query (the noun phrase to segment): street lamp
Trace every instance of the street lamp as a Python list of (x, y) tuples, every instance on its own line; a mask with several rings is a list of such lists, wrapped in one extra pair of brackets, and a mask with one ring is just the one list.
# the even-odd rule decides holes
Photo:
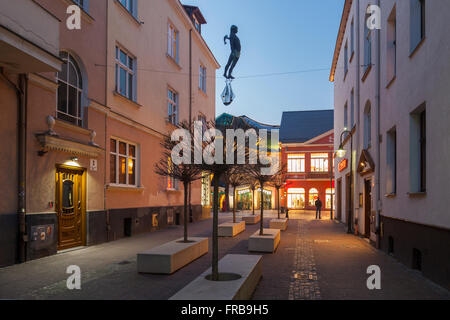
[(345, 148), (344, 150), (343, 138), (344, 134), (349, 134), (351, 143), (350, 142), (351, 147), (350, 160), (350, 182), (348, 185), (348, 195), (349, 193), (348, 200), (348, 222), (347, 220), (348, 226), (347, 233), (352, 234), (352, 196), (353, 174), (353, 141), (352, 132), (350, 131), (346, 128), (343, 129), (345, 130), (341, 133), (340, 140), (340, 144), (339, 148), (336, 153), (339, 158), (341, 158), (345, 157), (346, 153)]

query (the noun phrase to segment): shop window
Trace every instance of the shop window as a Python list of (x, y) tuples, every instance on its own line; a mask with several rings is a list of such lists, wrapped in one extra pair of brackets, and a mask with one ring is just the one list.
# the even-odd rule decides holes
[(310, 207), (314, 207), (315, 206), (315, 202), (318, 198), (319, 197), (319, 193), (317, 189), (313, 188), (309, 190), (309, 205)]
[(290, 188), (292, 189), (288, 189), (288, 208), (291, 209), (304, 209), (305, 207), (305, 189), (301, 188)]
[(335, 189), (328, 188), (327, 190), (326, 188), (326, 209), (331, 209), (332, 203), (333, 205), (333, 209), (335, 209)]

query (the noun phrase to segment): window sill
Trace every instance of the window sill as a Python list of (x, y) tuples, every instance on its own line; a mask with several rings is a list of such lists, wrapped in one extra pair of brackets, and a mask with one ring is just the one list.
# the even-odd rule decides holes
[(175, 66), (176, 66), (181, 72), (182, 68), (179, 63), (179, 62), (176, 61), (172, 56), (167, 53), (166, 52), (166, 56), (174, 65)]
[(388, 198), (394, 198), (398, 195), (395, 193), (388, 193), (390, 194), (386, 194), (385, 197)]
[(427, 196), (427, 192), (408, 192), (407, 195), (411, 198), (422, 198)]
[(409, 56), (409, 58), (413, 58), (413, 57), (422, 46), (426, 39), (425, 35), (413, 50), (412, 50)]
[(120, 97), (121, 98), (125, 100), (134, 106), (139, 108), (143, 107), (143, 106), (136, 102), (132, 100), (120, 93), (116, 90), (113, 91), (114, 96)]
[(130, 12), (129, 12), (127, 8), (126, 8), (117, 0), (113, 1), (124, 11), (125, 11), (128, 16), (140, 27), (143, 23), (144, 22), (142, 22)]
[(146, 189), (144, 187), (140, 186), (133, 186), (114, 184), (109, 184), (105, 186), (107, 190), (116, 191), (121, 191), (138, 192), (142, 192)]

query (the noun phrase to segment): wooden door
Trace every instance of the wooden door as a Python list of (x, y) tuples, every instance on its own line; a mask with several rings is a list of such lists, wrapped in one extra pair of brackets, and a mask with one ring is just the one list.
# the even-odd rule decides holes
[(56, 206), (58, 218), (58, 250), (62, 250), (85, 245), (85, 222), (86, 200), (86, 194), (85, 171), (82, 169), (67, 167), (58, 167), (56, 175)]

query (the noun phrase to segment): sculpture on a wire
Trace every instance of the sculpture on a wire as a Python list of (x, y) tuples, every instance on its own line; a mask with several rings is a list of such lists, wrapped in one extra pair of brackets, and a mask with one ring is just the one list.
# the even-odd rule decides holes
[(232, 74), (235, 67), (240, 58), (241, 52), (241, 45), (240, 40), (237, 36), (238, 30), (237, 26), (233, 25), (231, 28), (230, 35), (226, 35), (224, 38), (224, 43), (227, 44), (227, 40), (230, 40), (231, 52), (229, 59), (225, 68), (224, 76), (226, 79), (226, 86), (222, 94), (223, 103), (227, 106), (231, 104), (235, 98), (235, 96), (231, 87), (231, 81), (235, 79)]

